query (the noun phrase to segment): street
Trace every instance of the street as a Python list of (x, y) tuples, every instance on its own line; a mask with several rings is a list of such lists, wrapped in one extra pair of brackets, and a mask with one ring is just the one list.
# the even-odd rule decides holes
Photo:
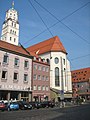
[(11, 111), (7, 111), (1, 112), (0, 110), (0, 120), (90, 120), (90, 104), (85, 104), (83, 105), (71, 107), (59, 108), (60, 107), (51, 108), (35, 109), (31, 110), (27, 110)]

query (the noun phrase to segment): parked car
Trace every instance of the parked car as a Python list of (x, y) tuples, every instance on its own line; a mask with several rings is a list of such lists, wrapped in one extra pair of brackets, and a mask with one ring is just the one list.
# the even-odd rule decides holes
[(0, 110), (3, 111), (7, 109), (7, 108), (4, 102), (2, 100), (0, 103)]
[(41, 108), (41, 103), (40, 102), (32, 101), (34, 102), (29, 102), (29, 104), (31, 104), (33, 109), (36, 108), (38, 109)]
[(42, 108), (48, 107), (46, 108), (50, 107), (53, 108), (55, 105), (55, 103), (51, 101), (45, 101), (41, 102), (41, 104)]
[(19, 110), (19, 104), (16, 102), (12, 102), (8, 103), (4, 103), (7, 104), (8, 108), (8, 110)]
[(28, 109), (32, 109), (32, 105), (24, 101), (18, 101), (19, 107), (19, 109), (24, 110)]

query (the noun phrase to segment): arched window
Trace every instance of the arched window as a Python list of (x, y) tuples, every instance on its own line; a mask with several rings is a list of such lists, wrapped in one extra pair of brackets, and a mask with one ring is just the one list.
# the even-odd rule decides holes
[(58, 64), (59, 62), (59, 60), (57, 56), (54, 60), (55, 60), (55, 64)]
[(59, 68), (57, 66), (55, 69), (55, 86), (60, 86), (59, 73)]

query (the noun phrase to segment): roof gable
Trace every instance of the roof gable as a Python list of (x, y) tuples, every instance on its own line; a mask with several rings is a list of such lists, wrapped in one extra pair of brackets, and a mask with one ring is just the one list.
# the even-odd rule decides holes
[(0, 49), (2, 49), (10, 51), (14, 53), (17, 53), (25, 55), (30, 56), (30, 55), (23, 47), (14, 45), (1, 40), (0, 41)]
[(45, 53), (52, 51), (55, 52), (62, 52), (66, 54), (68, 53), (66, 51), (58, 36), (56, 36), (54, 37), (49, 39), (34, 45), (27, 48), (27, 49), (29, 52), (33, 52), (39, 55)]

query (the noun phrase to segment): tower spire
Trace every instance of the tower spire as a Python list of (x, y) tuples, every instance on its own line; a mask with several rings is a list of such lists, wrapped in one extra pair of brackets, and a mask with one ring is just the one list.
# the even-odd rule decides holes
[(14, 9), (14, 0), (12, 3), (12, 9)]

